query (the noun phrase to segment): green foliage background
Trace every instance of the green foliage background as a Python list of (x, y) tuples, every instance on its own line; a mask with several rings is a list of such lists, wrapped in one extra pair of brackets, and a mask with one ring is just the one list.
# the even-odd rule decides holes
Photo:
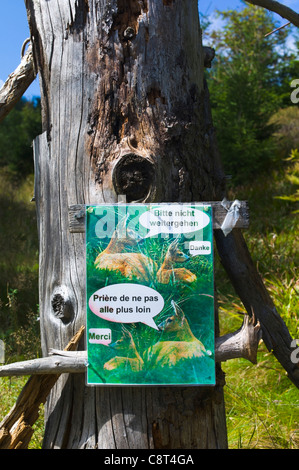
[(226, 173), (230, 176), (234, 185), (254, 181), (261, 172), (281, 167), (282, 161), (277, 152), (275, 134), (277, 122), (273, 117), (280, 109), (291, 107), (290, 95), (292, 90), (290, 86), (292, 80), (299, 77), (298, 40), (293, 51), (288, 48), (289, 27), (267, 37), (264, 36), (277, 27), (272, 14), (266, 10), (251, 5), (239, 10), (230, 10), (217, 13), (224, 23), (222, 30), (205, 29), (204, 43), (216, 48), (216, 58), (211, 69), (207, 74), (213, 111), (213, 117), (217, 133), (218, 142)]

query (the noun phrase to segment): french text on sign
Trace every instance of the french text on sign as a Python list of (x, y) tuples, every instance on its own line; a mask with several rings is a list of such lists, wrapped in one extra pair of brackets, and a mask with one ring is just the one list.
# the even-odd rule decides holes
[(158, 329), (153, 319), (157, 315), (163, 310), (164, 304), (164, 300), (160, 293), (153, 289), (144, 285), (128, 283), (122, 284), (114, 284), (100, 289), (90, 296), (89, 302), (89, 306), (92, 312), (101, 318), (112, 322), (121, 323), (143, 323), (155, 329)]

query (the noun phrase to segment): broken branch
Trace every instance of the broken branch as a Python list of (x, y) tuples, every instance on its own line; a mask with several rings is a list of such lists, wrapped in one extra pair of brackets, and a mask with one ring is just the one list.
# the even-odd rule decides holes
[(230, 333), (216, 339), (215, 358), (217, 362), (224, 362), (230, 359), (237, 358), (244, 358), (255, 364), (257, 363), (257, 353), (259, 342), (261, 338), (261, 334), (260, 323), (255, 321), (254, 315), (251, 319), (249, 315), (245, 315), (242, 327), (234, 333)]
[(11, 110), (17, 103), (34, 80), (36, 75), (34, 69), (34, 65), (32, 49), (31, 45), (30, 45), (25, 55), (21, 58), (21, 64), (17, 68), (8, 78), (0, 90), (0, 122), (8, 115)]
[(41, 358), (13, 363), (0, 367), (0, 376), (16, 376), (35, 375), (54, 374), (69, 373), (84, 372), (86, 366), (85, 363), (87, 359), (87, 355), (85, 353), (85, 357), (79, 356), (75, 354), (68, 356), (54, 356)]
[(299, 14), (290, 8), (284, 5), (279, 2), (272, 0), (246, 0), (247, 2), (257, 6), (259, 6), (269, 10), (277, 14), (291, 22), (295, 26), (299, 27)]
[(290, 22), (287, 23), (277, 28), (270, 32), (265, 35), (265, 38), (283, 29), (291, 24)]

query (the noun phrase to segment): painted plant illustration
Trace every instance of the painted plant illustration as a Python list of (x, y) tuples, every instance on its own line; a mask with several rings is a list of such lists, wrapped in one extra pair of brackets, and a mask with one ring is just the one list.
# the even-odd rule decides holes
[(151, 385), (178, 384), (215, 385), (214, 336), (214, 296), (213, 273), (212, 210), (210, 206), (157, 204), (158, 205), (131, 204), (91, 206), (86, 207), (87, 312), (88, 384)]

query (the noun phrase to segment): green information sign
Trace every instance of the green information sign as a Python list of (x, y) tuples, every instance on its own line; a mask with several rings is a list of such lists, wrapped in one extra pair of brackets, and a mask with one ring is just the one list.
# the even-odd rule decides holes
[(87, 384), (94, 385), (215, 385), (214, 333), (214, 293), (212, 209), (211, 205), (191, 204), (166, 204), (129, 204), (86, 206), (87, 307), (87, 347), (88, 355)]

